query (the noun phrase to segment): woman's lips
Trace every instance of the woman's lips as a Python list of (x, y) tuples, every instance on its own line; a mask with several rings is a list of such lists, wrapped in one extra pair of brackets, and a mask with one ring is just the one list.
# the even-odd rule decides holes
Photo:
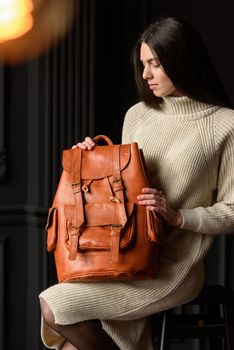
[(149, 88), (152, 90), (155, 90), (153, 89), (157, 88), (158, 84), (149, 84)]

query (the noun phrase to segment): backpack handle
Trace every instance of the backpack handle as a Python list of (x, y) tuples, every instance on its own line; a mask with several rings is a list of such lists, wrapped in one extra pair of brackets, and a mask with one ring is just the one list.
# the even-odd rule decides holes
[(113, 143), (107, 136), (103, 135), (98, 135), (94, 137), (93, 140), (96, 144), (99, 140), (103, 140), (109, 145), (113, 145)]

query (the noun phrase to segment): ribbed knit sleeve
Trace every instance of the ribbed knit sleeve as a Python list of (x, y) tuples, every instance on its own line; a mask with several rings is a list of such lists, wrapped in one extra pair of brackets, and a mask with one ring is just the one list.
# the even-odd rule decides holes
[(128, 110), (125, 116), (124, 121), (122, 132), (122, 143), (125, 144), (129, 143), (136, 142), (134, 135), (136, 130), (140, 123), (142, 118), (149, 109), (149, 108), (144, 105), (144, 103), (140, 102), (139, 102)]
[(208, 139), (211, 133), (210, 142), (214, 142), (214, 146), (217, 153), (218, 161), (217, 184), (217, 188), (215, 202), (214, 206), (204, 207), (199, 207), (192, 209), (182, 209), (180, 210), (183, 217), (183, 223), (182, 228), (191, 231), (209, 234), (234, 233), (234, 114), (232, 110), (222, 109), (215, 116), (212, 130), (208, 130), (208, 135), (206, 129), (201, 131), (201, 138)]

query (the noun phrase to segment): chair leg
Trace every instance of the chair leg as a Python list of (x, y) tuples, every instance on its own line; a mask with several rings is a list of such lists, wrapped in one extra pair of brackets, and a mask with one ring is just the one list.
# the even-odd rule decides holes
[(234, 305), (230, 304), (225, 304), (224, 307), (224, 312), (227, 325), (227, 337), (226, 341), (227, 345), (226, 345), (225, 349), (229, 350), (233, 350), (234, 348)]
[(170, 350), (170, 329), (169, 324), (167, 320), (167, 314), (165, 311), (163, 315), (162, 330), (161, 335), (160, 350)]
[[(209, 340), (210, 349), (215, 350), (228, 350), (225, 348), (223, 348), (224, 340), (224, 338), (217, 337), (210, 337)], [(224, 308), (219, 304), (217, 305), (207, 305), (207, 308), (209, 316), (210, 317), (215, 319), (216, 317), (220, 317), (221, 315), (221, 310)]]
[(223, 349), (223, 345), (222, 338), (211, 338), (209, 342), (210, 344), (210, 349), (215, 350), (225, 350), (227, 349)]
[(151, 330), (152, 336), (153, 350), (159, 350), (159, 347), (161, 343), (162, 327), (163, 314), (161, 313), (158, 314), (153, 316), (155, 317), (151, 318)]

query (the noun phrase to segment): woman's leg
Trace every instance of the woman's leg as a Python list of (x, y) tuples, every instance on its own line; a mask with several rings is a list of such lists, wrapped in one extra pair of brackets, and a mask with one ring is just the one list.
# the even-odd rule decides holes
[(98, 320), (91, 320), (69, 325), (62, 325), (56, 324), (52, 311), (46, 301), (40, 298), (41, 308), (43, 317), (46, 323), (53, 329), (61, 335), (70, 343), (76, 348), (80, 350), (98, 350), (102, 349), (109, 350), (120, 350), (117, 346), (104, 330), (102, 328), (101, 322)]
[(72, 345), (72, 344), (67, 341), (65, 341), (65, 342), (61, 348), (60, 350), (79, 350), (77, 348)]

